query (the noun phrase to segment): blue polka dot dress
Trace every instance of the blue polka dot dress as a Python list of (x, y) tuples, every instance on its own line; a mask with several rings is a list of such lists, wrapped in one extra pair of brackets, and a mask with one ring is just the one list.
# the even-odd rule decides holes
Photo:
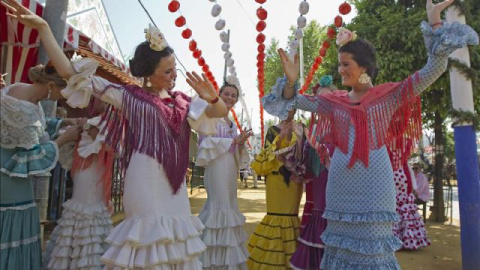
[[(287, 119), (288, 110), (298, 109), (315, 112), (319, 115), (331, 116), (328, 125), (342, 125), (346, 128), (329, 133), (330, 137), (319, 138), (325, 143), (331, 143), (337, 146), (331, 160), (326, 195), (326, 209), (323, 217), (328, 220), (326, 229), (321, 237), (326, 246), (321, 265), (322, 270), (390, 270), (400, 269), (393, 253), (402, 246), (402, 242), (392, 234), (392, 226), (399, 218), (396, 212), (396, 194), (393, 171), (386, 146), (375, 139), (382, 128), (403, 119), (401, 114), (398, 119), (392, 118), (397, 108), (390, 106), (382, 99), (375, 99), (376, 111), (387, 116), (381, 119), (387, 122), (370, 122), (370, 120), (363, 120), (372, 139), (366, 143), (377, 144), (367, 149), (367, 162), (350, 162), (357, 135), (352, 116), (345, 113), (326, 98), (318, 97), (309, 97), (297, 94), (290, 100), (283, 99), (282, 94), (286, 84), (286, 77), (278, 79), (270, 94), (264, 97), (262, 101), (265, 111), (282, 119)], [(418, 95), (436, 80), (447, 69), (448, 55), (456, 49), (471, 45), (478, 44), (478, 35), (471, 27), (456, 22), (451, 24), (446, 23), (434, 31), (428, 23), (423, 22), (421, 28), (429, 55), (427, 64), (413, 76), (399, 85), (411, 85), (409, 92)], [(411, 101), (402, 99), (405, 89), (397, 88), (393, 89), (394, 103), (405, 104)], [(346, 138), (345, 131), (349, 134), (348, 141), (338, 148), (339, 140)], [(325, 124), (319, 121), (318, 126)], [(360, 124), (358, 118), (356, 124)]]

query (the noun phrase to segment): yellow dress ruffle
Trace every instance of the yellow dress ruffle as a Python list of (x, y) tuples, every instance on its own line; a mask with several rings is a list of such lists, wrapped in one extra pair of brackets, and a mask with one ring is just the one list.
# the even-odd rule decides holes
[(292, 137), (290, 141), (288, 141), (285, 139), (281, 142), (280, 147), (277, 147), (277, 143), (279, 139), (278, 135), (270, 145), (267, 141), (265, 146), (257, 155), (250, 165), (253, 170), (259, 175), (267, 175), (272, 172), (278, 171), (283, 164), (282, 162), (278, 160), (276, 154), (275, 156), (275, 151), (291, 146), (295, 144), (297, 139), (295, 134), (292, 134)]

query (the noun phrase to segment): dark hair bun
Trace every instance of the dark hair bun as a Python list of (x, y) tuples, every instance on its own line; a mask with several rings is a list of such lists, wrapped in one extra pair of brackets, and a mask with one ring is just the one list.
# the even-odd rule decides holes
[(366, 73), (371, 77), (373, 81), (374, 81), (378, 74), (378, 70), (376, 62), (376, 51), (373, 45), (368, 41), (364, 39), (358, 39), (339, 48), (339, 53), (345, 52), (352, 54), (354, 60), (358, 65), (367, 69)]
[(136, 77), (145, 77), (149, 76), (153, 74), (157, 66), (162, 58), (169, 56), (174, 53), (173, 49), (168, 46), (161, 51), (156, 51), (151, 49), (148, 41), (144, 41), (137, 46), (133, 58), (129, 61), (131, 74)]

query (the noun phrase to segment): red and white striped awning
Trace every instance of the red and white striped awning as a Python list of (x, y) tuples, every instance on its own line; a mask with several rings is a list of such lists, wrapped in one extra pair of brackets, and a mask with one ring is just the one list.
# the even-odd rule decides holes
[[(11, 19), (6, 16), (6, 9), (0, 5), (0, 56), (5, 63), (1, 70), (9, 75), (5, 76), (7, 84), (10, 84), (21, 81), (28, 82), (28, 69), (36, 64), (38, 56), (38, 48), (40, 43), (40, 39), (37, 31), (27, 27)], [(119, 68), (125, 73), (130, 74), (130, 70), (125, 64), (81, 32), (70, 25), (67, 25), (65, 33), (64, 46), (65, 51), (78, 49), (80, 40), (84, 41), (94, 53), (102, 56), (103, 58)], [(42, 17), (44, 7), (34, 0), (21, 0), (22, 5), (27, 7), (38, 15)]]

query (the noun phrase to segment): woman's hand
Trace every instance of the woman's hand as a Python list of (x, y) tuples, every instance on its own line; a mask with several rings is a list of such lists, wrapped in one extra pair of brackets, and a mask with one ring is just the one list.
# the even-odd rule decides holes
[(85, 118), (67, 118), (63, 120), (64, 127), (65, 126), (69, 126), (71, 125), (78, 126), (82, 127), (87, 121), (89, 119)]
[(253, 135), (253, 133), (251, 129), (247, 130), (245, 127), (244, 130), (240, 133), (241, 134), (234, 139), (234, 143), (239, 145), (243, 145), (248, 138)]
[(22, 24), (28, 27), (35, 29), (40, 29), (44, 27), (49, 27), (45, 20), (40, 17), (25, 7), (21, 4), (14, 0), (2, 0), (1, 3), (7, 10), (7, 16), (16, 20)]
[(294, 84), (298, 78), (299, 74), (299, 67), (300, 67), (298, 54), (295, 54), (294, 60), (292, 61), (283, 49), (279, 48), (278, 51), (281, 61), (284, 72), (287, 78), (290, 85)]
[(75, 141), (77, 140), (82, 129), (82, 127), (80, 126), (70, 126), (65, 129), (65, 133), (64, 131), (55, 141), (59, 147), (63, 146), (66, 143), (71, 141)]
[(196, 72), (191, 73), (187, 71), (187, 76), (188, 78), (186, 80), (189, 85), (195, 90), (200, 97), (201, 98), (209, 102), (213, 100), (218, 97), (218, 95), (215, 89), (212, 84), (207, 78), (205, 74), (204, 75), (203, 73), (201, 78)]
[(441, 23), (441, 12), (453, 3), (456, 0), (445, 0), (436, 4), (433, 4), (432, 0), (427, 0), (426, 5), (426, 9), (429, 22), (430, 25), (434, 26), (434, 30), (439, 27), (438, 23)]

